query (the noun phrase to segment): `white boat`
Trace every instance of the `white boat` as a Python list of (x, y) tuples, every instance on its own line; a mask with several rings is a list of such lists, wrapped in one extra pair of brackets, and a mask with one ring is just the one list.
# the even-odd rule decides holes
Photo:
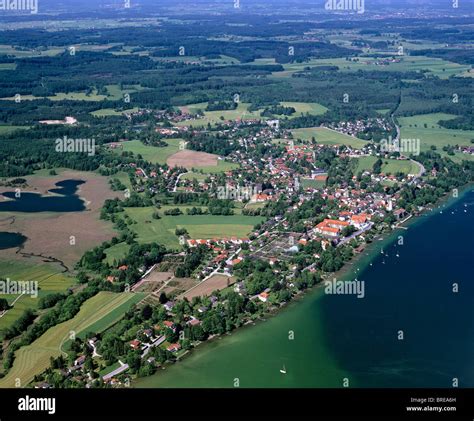
[(286, 372), (286, 368), (284, 365), (282, 369), (280, 369), (280, 373), (284, 374), (288, 373)]

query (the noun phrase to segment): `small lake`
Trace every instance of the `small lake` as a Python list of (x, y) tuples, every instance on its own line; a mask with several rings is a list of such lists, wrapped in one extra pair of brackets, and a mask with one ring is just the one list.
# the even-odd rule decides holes
[[(76, 193), (80, 185), (86, 183), (81, 180), (65, 180), (54, 184), (58, 187), (49, 191), (55, 195), (49, 196), (44, 196), (41, 194), (29, 192), (21, 192), (18, 198), (15, 191), (6, 192), (0, 196), (0, 212), (24, 212), (28, 213), (45, 212), (71, 212), (84, 211), (86, 208), (84, 202)], [(1, 200), (6, 198), (11, 199), (6, 201)], [(0, 248), (2, 243), (0, 241)]]
[[(6, 192), (0, 195), (0, 212), (22, 212), (26, 213), (47, 212), (73, 212), (84, 211), (86, 208), (84, 201), (78, 196), (77, 192), (80, 185), (86, 183), (81, 180), (64, 180), (55, 184), (56, 188), (49, 190), (52, 195), (43, 195), (38, 193), (28, 192), (20, 192), (19, 197), (16, 197), (16, 192), (12, 191)], [(20, 247), (28, 238), (20, 233), (0, 232), (0, 250)]]
[(6, 249), (20, 247), (27, 239), (28, 238), (18, 233), (2, 232), (0, 232), (0, 250), (4, 250)]

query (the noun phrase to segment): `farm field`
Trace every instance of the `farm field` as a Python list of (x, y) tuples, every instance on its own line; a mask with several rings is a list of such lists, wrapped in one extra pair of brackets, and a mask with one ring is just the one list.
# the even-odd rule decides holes
[(438, 129), (443, 127), (438, 124), (440, 120), (450, 120), (456, 118), (457, 116), (453, 114), (441, 113), (432, 113), (428, 114), (421, 114), (408, 117), (398, 117), (399, 126), (402, 128), (420, 128)]
[(183, 167), (187, 169), (191, 169), (197, 167), (216, 167), (218, 163), (218, 156), (213, 154), (202, 152), (195, 151), (191, 150), (180, 150), (168, 158), (166, 162), (169, 167)]
[(172, 155), (179, 151), (180, 147), (180, 142), (184, 141), (181, 139), (165, 139), (168, 146), (162, 147), (157, 147), (145, 145), (139, 140), (135, 140), (123, 142), (123, 151), (132, 152), (136, 155), (140, 154), (146, 160), (150, 162), (155, 163), (162, 165), (166, 163), (167, 159)]
[(69, 336), (71, 331), (77, 334), (89, 331), (92, 326), (98, 332), (107, 328), (134, 304), (145, 296), (143, 294), (100, 292), (98, 294), (85, 302), (74, 318), (51, 328), (30, 345), (21, 348), (15, 353), (16, 357), (13, 366), (7, 375), (0, 380), (0, 388), (15, 387), (15, 380), (20, 379), (22, 387), (26, 386), (33, 378), (37, 374), (45, 370), (50, 365), (50, 357), (58, 357), (62, 352), (62, 346)]
[[(157, 242), (169, 247), (180, 248), (179, 239), (175, 234), (176, 228), (186, 228), (191, 238), (196, 239), (200, 239), (221, 238), (234, 236), (241, 237), (247, 237), (255, 225), (263, 221), (264, 218), (238, 215), (225, 216), (219, 215), (189, 215), (167, 216), (160, 210), (161, 219), (157, 220), (153, 219), (152, 215), (156, 208), (146, 207), (144, 208), (125, 208), (125, 212), (137, 223), (130, 226), (130, 229), (136, 232), (138, 236), (137, 241), (144, 243)], [(193, 207), (188, 205), (179, 207), (184, 213), (186, 208)]]
[(128, 188), (130, 189), (132, 187), (131, 184), (129, 176), (126, 172), (120, 171), (122, 172), (119, 172), (110, 177), (111, 179), (115, 178), (117, 179), (124, 185)]
[[(46, 97), (48, 99), (54, 101), (72, 100), (79, 101), (85, 101), (98, 102), (106, 100), (119, 100), (123, 98), (125, 94), (131, 94), (145, 89), (137, 85), (130, 86), (130, 89), (120, 89), (119, 85), (106, 85), (108, 95), (98, 94), (97, 90), (94, 89), (92, 93), (80, 92), (67, 92), (69, 93), (59, 92), (54, 95)], [(90, 113), (93, 115), (102, 116), (120, 115), (127, 111), (122, 112), (111, 109), (105, 109), (104, 110), (100, 110)], [(22, 95), (22, 99), (27, 100), (43, 99), (43, 97), (38, 97), (31, 95)], [(4, 100), (15, 100), (15, 97), (7, 97), (0, 99)], [(0, 64), (0, 71), (2, 67), (9, 64)], [(8, 67), (3, 70), (10, 70)]]
[(117, 262), (121, 259), (125, 257), (130, 249), (130, 245), (127, 244), (123, 242), (124, 243), (119, 243), (105, 250), (106, 257), (105, 260), (109, 265), (113, 265), (114, 261), (118, 261)]
[(310, 140), (314, 136), (317, 143), (331, 145), (345, 145), (350, 146), (355, 148), (359, 148), (363, 147), (366, 143), (365, 141), (343, 134), (337, 132), (326, 128), (316, 127), (311, 128), (304, 128), (292, 130), (292, 133), (295, 139)]
[(38, 297), (36, 298), (29, 295), (24, 295), (19, 298), (17, 295), (6, 295), (2, 297), (7, 299), (11, 306), (15, 300), (13, 307), (4, 314), (0, 319), (0, 330), (7, 328), (22, 315), (26, 309), (36, 309), (38, 305), (38, 299), (52, 293), (64, 292), (76, 283), (73, 278), (63, 273), (61, 268), (45, 264), (27, 264), (22, 262), (12, 261), (7, 261), (2, 259), (0, 262), (0, 277), (14, 281), (37, 281), (39, 289)]
[[(392, 63), (383, 66), (373, 64), (378, 60), (370, 57), (360, 57), (358, 61), (348, 61), (344, 58), (318, 59), (313, 59), (303, 63), (298, 63), (284, 64), (285, 71), (279, 72), (274, 72), (273, 77), (289, 77), (294, 73), (302, 70), (306, 67), (331, 66), (338, 66), (341, 71), (355, 71), (360, 70), (375, 71), (426, 71), (442, 79), (446, 79), (453, 75), (460, 75), (470, 70), (471, 66), (467, 65), (463, 65), (437, 58), (433, 58), (422, 56), (408, 56), (397, 56), (396, 58), (402, 60), (398, 63)], [(394, 56), (398, 53), (394, 49)]]
[(208, 176), (207, 174), (196, 172), (191, 172), (184, 174), (181, 178), (181, 180), (191, 180), (195, 179), (198, 181), (204, 181)]
[(136, 106), (135, 108), (127, 109), (122, 111), (118, 111), (114, 109), (110, 108), (106, 108), (91, 112), (90, 114), (96, 117), (105, 117), (116, 116), (120, 116), (124, 115), (128, 113), (136, 112), (139, 110)]
[(322, 115), (326, 113), (328, 109), (322, 105), (317, 103), (295, 102), (280, 102), (281, 105), (287, 107), (292, 107), (296, 109), (296, 113), (289, 117), (297, 117), (301, 116), (305, 114), (318, 115)]
[(16, 130), (24, 130), (29, 129), (29, 126), (0, 126), (0, 135), (7, 134), (8, 134), (15, 131)]
[(9, 45), (2, 44), (0, 47), (0, 55), (9, 55), (13, 56), (17, 58), (34, 57), (45, 56), (51, 57), (60, 54), (65, 51), (65, 47), (52, 47), (46, 48), (30, 49), (24, 48), (18, 49), (13, 46)]
[[(385, 174), (394, 174), (398, 172), (401, 172), (405, 174), (418, 174), (418, 166), (409, 160), (382, 159), (383, 162), (381, 172)], [(354, 158), (357, 162), (357, 166), (355, 170), (355, 174), (356, 174), (362, 171), (369, 170), (371, 171), (375, 162), (377, 161), (377, 157), (371, 156), (365, 156), (367, 157)]]
[(198, 127), (207, 126), (208, 123), (214, 125), (223, 121), (224, 120), (235, 120), (240, 119), (244, 120), (257, 119), (266, 119), (260, 116), (260, 110), (252, 112), (248, 111), (250, 103), (239, 103), (235, 110), (205, 111), (207, 103), (200, 103), (196, 104), (191, 104), (184, 107), (179, 107), (183, 110), (187, 110), (192, 113), (194, 113), (199, 109), (204, 112), (204, 117), (199, 119), (183, 121), (176, 124), (178, 126), (191, 126)]
[(197, 168), (204, 173), (209, 174), (213, 174), (223, 172), (230, 171), (234, 169), (239, 168), (239, 164), (219, 159), (216, 166), (201, 166)]
[(236, 279), (235, 277), (230, 277), (225, 275), (215, 274), (210, 278), (200, 283), (180, 296), (179, 298), (186, 298), (190, 301), (195, 297), (205, 296), (204, 297), (211, 295), (213, 291), (221, 290), (235, 283)]
[[(420, 145), (421, 151), (429, 150), (432, 145), (436, 146), (438, 153), (448, 156), (446, 152), (442, 151), (443, 146), (450, 145), (472, 146), (471, 140), (474, 139), (474, 130), (456, 130), (443, 128), (438, 125), (439, 120), (448, 120), (454, 117), (453, 115), (441, 113), (433, 113), (435, 114), (417, 115), (410, 117), (400, 117), (399, 121), (401, 129), (401, 137), (409, 139), (420, 139)], [(448, 157), (457, 162), (464, 160), (474, 160), (473, 156), (467, 154), (457, 153), (453, 156)]]
[[(97, 91), (88, 94), (84, 92), (71, 92), (67, 93), (59, 92), (52, 96), (45, 97), (41, 97), (30, 95), (22, 95), (21, 98), (23, 100), (37, 100), (46, 98), (52, 101), (61, 101), (65, 100), (78, 101), (85, 101), (98, 102), (107, 99), (107, 96), (98, 94)], [(16, 97), (10, 97), (0, 98), (1, 100), (5, 100), (14, 101)]]
[(187, 150), (181, 150), (170, 156), (169, 157), (166, 162), (169, 167), (183, 167), (189, 170), (198, 170), (203, 173), (199, 175), (209, 174), (213, 174), (232, 170), (240, 166), (237, 164), (220, 159), (218, 155), (195, 151), (185, 149)]

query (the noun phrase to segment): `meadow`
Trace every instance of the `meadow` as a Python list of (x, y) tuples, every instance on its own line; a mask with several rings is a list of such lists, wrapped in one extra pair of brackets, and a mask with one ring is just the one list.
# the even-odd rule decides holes
[[(394, 175), (395, 173), (400, 172), (406, 174), (418, 174), (418, 166), (409, 160), (382, 159), (383, 163), (382, 165), (381, 172), (385, 174), (390, 174)], [(378, 158), (373, 156), (363, 156), (365, 157), (355, 158), (357, 165), (355, 170), (355, 174), (367, 170), (372, 171), (374, 163), (376, 162)]]
[(17, 130), (25, 130), (29, 128), (29, 126), (9, 126), (3, 125), (5, 126), (0, 126), (0, 135), (7, 134), (11, 133)]
[(189, 111), (191, 113), (196, 113), (198, 109), (204, 112), (204, 117), (198, 119), (182, 121), (176, 124), (178, 126), (188, 126), (201, 127), (206, 126), (209, 122), (212, 126), (225, 120), (235, 120), (240, 119), (244, 120), (261, 119), (260, 114), (260, 110), (254, 111), (248, 111), (250, 104), (248, 103), (239, 103), (235, 110), (205, 111), (207, 103), (198, 103), (196, 104), (191, 104), (180, 108), (185, 111)]
[(460, 75), (470, 70), (471, 66), (467, 65), (463, 65), (437, 58), (433, 58), (422, 56), (411, 56), (405, 55), (401, 56), (397, 56), (397, 51), (394, 51), (394, 56), (401, 62), (384, 65), (375, 65), (375, 62), (381, 60), (368, 57), (359, 57), (357, 61), (349, 61), (344, 58), (318, 59), (312, 59), (307, 62), (301, 63), (292, 63), (283, 65), (285, 70), (280, 72), (273, 72), (272, 77), (291, 77), (292, 74), (303, 70), (307, 67), (330, 66), (338, 66), (340, 71), (348, 71), (350, 72), (360, 70), (375, 71), (398, 71), (403, 72), (416, 71), (426, 72), (442, 79), (446, 79), (453, 75)]
[[(448, 120), (455, 117), (454, 115), (442, 113), (433, 113), (431, 114), (417, 115), (409, 117), (399, 117), (398, 120), (400, 125), (402, 138), (411, 139), (420, 139), (421, 151), (429, 150), (432, 145), (436, 146), (437, 150), (440, 154), (447, 155), (441, 148), (448, 145), (472, 146), (471, 140), (474, 139), (474, 130), (461, 130), (447, 129), (439, 126), (438, 122), (441, 120)], [(457, 153), (453, 156), (448, 156), (455, 161), (458, 162), (464, 159), (470, 160), (474, 159), (472, 155)]]
[(321, 144), (330, 145), (345, 145), (350, 146), (357, 149), (362, 147), (367, 143), (360, 139), (340, 133), (330, 129), (318, 127), (314, 127), (312, 128), (304, 128), (292, 130), (292, 133), (295, 139), (311, 140), (314, 135), (317, 143)]
[(126, 256), (130, 249), (130, 245), (127, 244), (123, 242), (124, 243), (119, 243), (105, 250), (106, 257), (105, 260), (109, 265), (113, 265), (114, 261), (119, 262), (122, 258), (126, 257)]
[(296, 102), (280, 102), (280, 105), (287, 107), (291, 107), (295, 108), (296, 112), (290, 116), (293, 117), (297, 117), (301, 116), (305, 114), (318, 115), (322, 115), (326, 113), (329, 109), (318, 103)]
[(302, 178), (301, 181), (301, 186), (304, 188), (308, 188), (321, 189), (325, 187), (326, 185), (326, 181), (324, 180), (311, 179), (307, 178)]
[[(123, 142), (123, 151), (132, 152), (136, 155), (140, 154), (146, 160), (152, 163), (159, 164), (161, 165), (166, 164), (167, 159), (172, 155), (180, 150), (180, 142), (184, 141), (181, 139), (165, 139), (168, 146), (162, 147), (157, 147), (153, 146), (145, 145), (139, 140), (135, 140)], [(119, 149), (118, 152), (122, 152)]]
[(94, 111), (90, 113), (92, 115), (96, 117), (103, 117), (118, 116), (122, 116), (128, 113), (133, 113), (138, 111), (140, 109), (137, 107), (133, 108), (132, 108), (124, 110), (118, 111), (114, 109), (110, 108), (106, 108)]
[(23, 312), (27, 309), (37, 309), (39, 298), (52, 293), (64, 292), (76, 283), (73, 278), (64, 274), (61, 268), (45, 264), (28, 264), (18, 261), (7, 261), (2, 259), (0, 262), (0, 276), (11, 281), (38, 281), (39, 293), (37, 298), (28, 295), (24, 295), (19, 298), (17, 295), (6, 295), (2, 297), (7, 299), (10, 305), (15, 302), (14, 306), (3, 315), (0, 319), (0, 330), (7, 328), (20, 317)]
[(31, 344), (18, 350), (15, 354), (15, 360), (13, 366), (6, 376), (0, 380), (0, 388), (16, 387), (15, 381), (19, 378), (22, 388), (31, 382), (34, 376), (44, 371), (50, 364), (50, 357), (55, 358), (64, 353), (63, 348), (66, 341), (70, 339), (71, 331), (79, 336), (92, 330), (96, 333), (103, 331), (119, 320), (132, 305), (144, 298), (144, 294), (100, 292), (98, 294), (85, 302), (75, 317), (51, 328)]
[(138, 234), (137, 241), (141, 243), (157, 242), (171, 248), (180, 248), (179, 239), (175, 234), (176, 228), (185, 228), (192, 239), (202, 239), (221, 238), (234, 236), (242, 238), (247, 237), (255, 225), (263, 221), (263, 217), (244, 216), (239, 214), (227, 216), (217, 215), (186, 215), (186, 208), (191, 208), (192, 204), (185, 206), (170, 206), (180, 208), (184, 214), (176, 216), (167, 216), (163, 214), (165, 208), (159, 211), (161, 219), (156, 220), (151, 217), (156, 208), (149, 207), (141, 208), (125, 208), (125, 212), (137, 223), (128, 227)]

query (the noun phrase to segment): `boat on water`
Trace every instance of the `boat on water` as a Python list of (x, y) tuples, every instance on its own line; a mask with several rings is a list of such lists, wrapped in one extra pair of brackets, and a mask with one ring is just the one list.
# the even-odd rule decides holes
[(282, 369), (280, 369), (280, 373), (285, 374), (287, 373), (285, 365), (284, 364)]

